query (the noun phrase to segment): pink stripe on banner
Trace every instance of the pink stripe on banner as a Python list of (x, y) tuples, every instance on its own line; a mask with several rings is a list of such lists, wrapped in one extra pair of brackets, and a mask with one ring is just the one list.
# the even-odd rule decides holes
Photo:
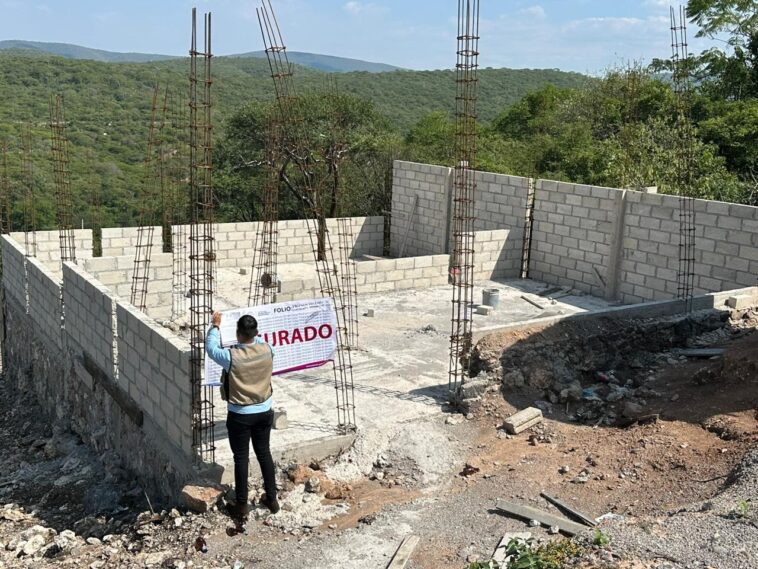
[(272, 373), (272, 375), (279, 375), (287, 373), (320, 367), (328, 363), (334, 361), (330, 359), (321, 361), (313, 362), (278, 371)]

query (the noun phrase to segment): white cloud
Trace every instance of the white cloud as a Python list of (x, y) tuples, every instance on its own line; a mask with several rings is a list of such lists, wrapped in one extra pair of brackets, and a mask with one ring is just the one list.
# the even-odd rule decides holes
[(378, 5), (374, 3), (351, 0), (343, 5), (343, 9), (352, 15), (375, 14), (385, 12), (386, 8)]
[(544, 8), (540, 5), (534, 5), (519, 11), (519, 15), (526, 16), (526, 17), (542, 19), (546, 17), (546, 13)]

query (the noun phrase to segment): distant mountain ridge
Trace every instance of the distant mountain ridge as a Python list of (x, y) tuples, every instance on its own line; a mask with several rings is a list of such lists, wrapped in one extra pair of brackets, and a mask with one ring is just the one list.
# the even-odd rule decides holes
[[(326, 72), (333, 73), (359, 72), (361, 71), (374, 73), (387, 72), (402, 70), (402, 68), (392, 65), (336, 56), (308, 53), (309, 52), (288, 51), (287, 55), (290, 61), (297, 64)], [(254, 51), (241, 54), (236, 54), (228, 57), (245, 57), (266, 58), (265, 51)]]
[[(32, 52), (38, 54), (47, 54), (56, 55), (70, 59), (89, 60), (112, 63), (142, 63), (177, 59), (181, 56), (176, 56), (130, 52), (115, 52), (85, 47), (73, 44), (41, 42), (21, 40), (0, 40), (0, 51)], [(287, 54), (291, 62), (320, 71), (332, 73), (342, 73), (360, 71), (373, 73), (395, 71), (402, 68), (386, 64), (342, 57), (293, 51)], [(265, 51), (254, 51), (240, 54), (235, 54), (224, 57), (243, 58), (266, 58)]]
[(0, 50), (28, 51), (61, 56), (70, 59), (82, 59), (113, 63), (137, 63), (175, 59), (178, 56), (170, 56), (166, 55), (124, 52), (114, 52), (85, 47), (73, 44), (41, 42), (21, 40), (0, 40)]

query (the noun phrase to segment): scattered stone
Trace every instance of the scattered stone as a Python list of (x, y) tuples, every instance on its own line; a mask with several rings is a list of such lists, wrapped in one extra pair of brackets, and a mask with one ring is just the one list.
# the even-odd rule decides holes
[(31, 556), (37, 553), (40, 549), (46, 545), (46, 540), (44, 536), (40, 534), (36, 534), (24, 543), (22, 550), (23, 555)]
[(95, 537), (90, 537), (86, 539), (86, 543), (89, 545), (96, 546), (100, 546), (102, 542), (101, 541), (101, 540)]
[(187, 508), (195, 512), (202, 513), (206, 512), (216, 505), (223, 494), (223, 490), (218, 486), (185, 485), (182, 490), (181, 497)]
[(467, 477), (477, 473), (480, 471), (480, 468), (472, 466), (471, 464), (467, 463), (464, 466), (463, 470), (459, 473), (460, 476)]
[(565, 474), (569, 472), (570, 471), (570, 467), (568, 465), (564, 465), (559, 468), (559, 473), (561, 474)]
[(548, 528), (548, 533), (552, 535), (556, 535), (558, 534), (560, 530), (558, 526), (550, 526), (549, 530)]
[(464, 422), (465, 420), (463, 416), (459, 414), (455, 414), (448, 416), (445, 421), (445, 424), (450, 425), (458, 425)]
[(642, 415), (644, 411), (643, 407), (639, 404), (631, 401), (625, 402), (624, 408), (622, 413), (624, 417), (632, 419), (636, 419)]
[(538, 520), (532, 519), (529, 523), (530, 527), (540, 527), (541, 525), (541, 524)]
[(318, 493), (320, 489), (321, 484), (321, 480), (316, 476), (312, 476), (306, 481), (305, 486), (305, 491), (309, 493)]

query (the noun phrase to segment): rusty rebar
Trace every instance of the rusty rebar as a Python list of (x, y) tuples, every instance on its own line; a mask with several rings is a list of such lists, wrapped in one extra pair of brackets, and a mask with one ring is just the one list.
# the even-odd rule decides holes
[(477, 114), (476, 110), (478, 82), (479, 0), (458, 0), (458, 23), (456, 77), (456, 129), (452, 232), (453, 242), (450, 269), (450, 277), (452, 284), (452, 306), (449, 371), (449, 389), (453, 397), (468, 373), (472, 343), (474, 260), (474, 236), (476, 183), (475, 174), (476, 160)]

